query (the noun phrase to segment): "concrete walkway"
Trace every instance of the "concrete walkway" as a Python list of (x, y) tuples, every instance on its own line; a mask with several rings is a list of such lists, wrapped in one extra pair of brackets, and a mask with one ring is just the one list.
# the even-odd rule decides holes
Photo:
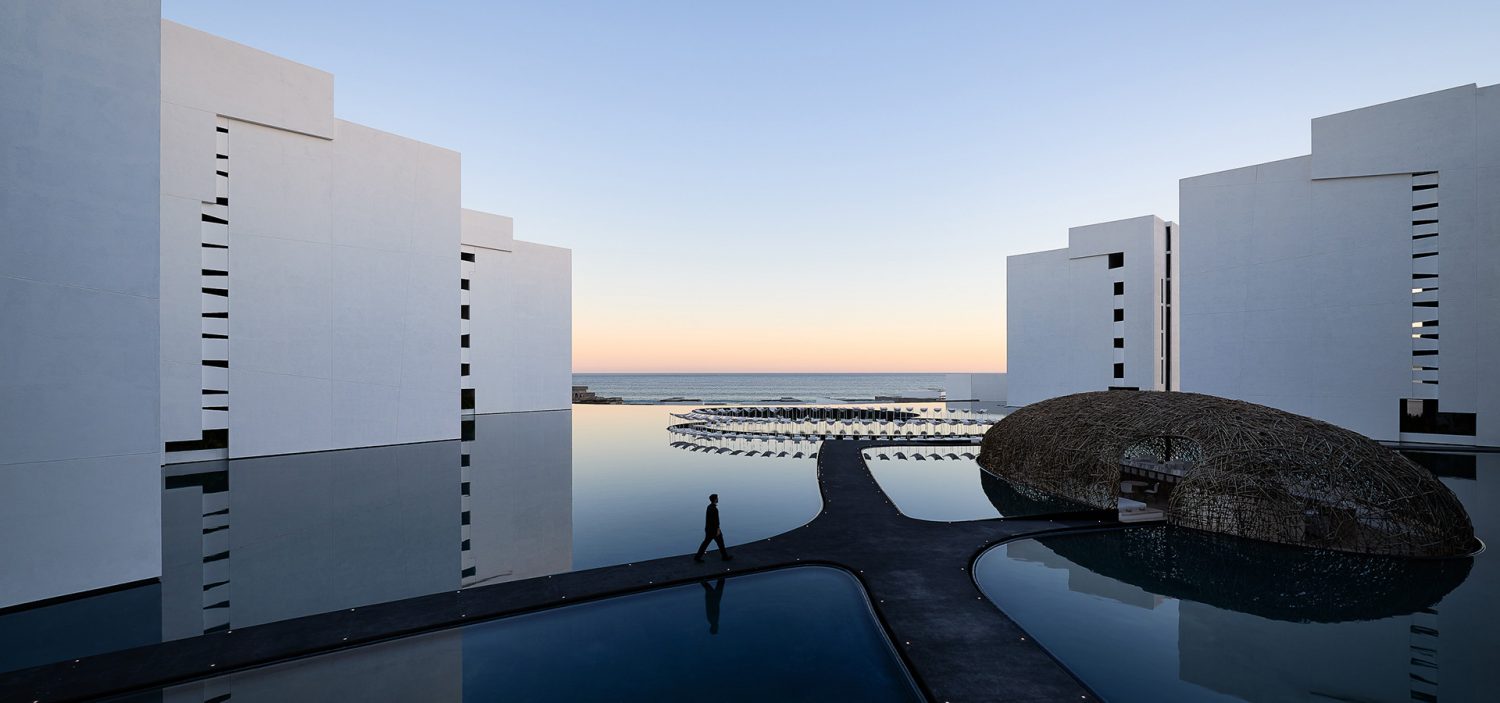
[(879, 441), (832, 441), (823, 443), (816, 466), (825, 508), (810, 524), (779, 536), (735, 547), (733, 561), (723, 563), (711, 552), (704, 565), (680, 556), (455, 591), (266, 624), (0, 675), (0, 701), (76, 700), (150, 688), (246, 667), (576, 602), (695, 581), (710, 576), (733, 575), (801, 564), (825, 564), (847, 568), (861, 580), (880, 619), (921, 689), (934, 701), (1077, 701), (1097, 698), (980, 594), (968, 569), (987, 546), (1020, 536), (1099, 527), (1095, 516), (1048, 519), (996, 519), (950, 523), (915, 520), (902, 515), (875, 481), (861, 456), (863, 449), (893, 444)]

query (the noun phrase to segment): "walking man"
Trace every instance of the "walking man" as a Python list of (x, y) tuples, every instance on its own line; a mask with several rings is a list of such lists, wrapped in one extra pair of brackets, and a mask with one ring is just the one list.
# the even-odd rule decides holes
[(704, 555), (711, 541), (717, 543), (721, 559), (725, 561), (731, 560), (732, 556), (727, 553), (720, 525), (719, 515), (717, 506), (718, 494), (710, 494), (705, 516), (705, 537), (694, 557), (695, 562), (704, 562)]

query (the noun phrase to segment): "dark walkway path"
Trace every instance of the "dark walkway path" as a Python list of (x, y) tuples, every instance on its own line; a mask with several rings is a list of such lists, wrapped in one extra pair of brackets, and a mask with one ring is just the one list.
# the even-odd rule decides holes
[(0, 701), (73, 700), (161, 685), (265, 663), (574, 602), (699, 580), (708, 575), (731, 575), (799, 564), (820, 563), (846, 567), (861, 579), (878, 614), (924, 692), (934, 701), (1078, 701), (1095, 697), (982, 596), (968, 571), (975, 557), (986, 547), (1017, 536), (1099, 526), (1095, 518), (999, 519), (949, 523), (920, 521), (903, 516), (876, 483), (861, 457), (863, 449), (892, 443), (871, 441), (832, 441), (824, 443), (818, 459), (818, 475), (825, 509), (810, 524), (785, 534), (734, 548), (735, 560), (722, 563), (712, 552), (703, 565), (681, 556), (449, 592), (246, 628), (0, 675)]

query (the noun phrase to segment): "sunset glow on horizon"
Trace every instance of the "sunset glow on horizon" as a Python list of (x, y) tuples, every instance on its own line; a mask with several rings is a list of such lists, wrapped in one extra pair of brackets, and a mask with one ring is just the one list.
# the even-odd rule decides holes
[(703, 319), (712, 315), (680, 315), (656, 320), (647, 326), (634, 319), (612, 319), (606, 305), (590, 311), (575, 305), (574, 373), (652, 373), (771, 372), (794, 373), (985, 372), (1004, 371), (1004, 317), (967, 321), (957, 314), (915, 317), (919, 324), (904, 324), (878, 314), (853, 312), (837, 320), (809, 319), (778, 320), (769, 315), (759, 318)]

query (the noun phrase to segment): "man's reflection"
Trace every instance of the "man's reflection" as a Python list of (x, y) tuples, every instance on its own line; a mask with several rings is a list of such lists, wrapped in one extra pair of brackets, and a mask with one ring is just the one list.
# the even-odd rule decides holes
[(709, 631), (711, 635), (717, 635), (719, 628), (720, 608), (725, 582), (724, 578), (720, 576), (712, 587), (707, 581), (701, 581), (700, 584), (704, 591), (704, 599), (706, 616), (709, 624)]

